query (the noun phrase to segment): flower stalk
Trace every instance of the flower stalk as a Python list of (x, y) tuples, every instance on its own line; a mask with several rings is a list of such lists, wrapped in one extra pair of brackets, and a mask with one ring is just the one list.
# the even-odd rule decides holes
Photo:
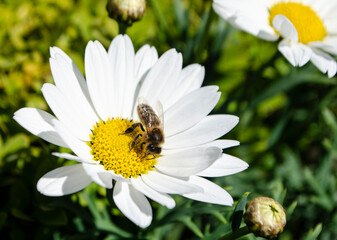
[(222, 240), (230, 240), (237, 239), (241, 237), (251, 233), (248, 227), (249, 226), (245, 226), (241, 228), (240, 228), (237, 230), (226, 235), (219, 239)]

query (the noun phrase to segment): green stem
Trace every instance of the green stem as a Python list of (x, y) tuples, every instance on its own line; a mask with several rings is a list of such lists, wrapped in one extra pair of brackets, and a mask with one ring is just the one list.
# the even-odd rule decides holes
[(243, 227), (235, 231), (228, 234), (221, 238), (219, 239), (222, 240), (233, 240), (243, 236), (249, 234), (250, 232), (247, 226)]
[(119, 34), (125, 34), (128, 27), (128, 25), (124, 23), (120, 22), (118, 23), (119, 25)]
[(203, 28), (199, 35), (201, 38), (197, 47), (196, 53), (197, 61), (198, 62), (202, 60), (202, 54), (205, 49), (209, 35), (210, 27), (216, 15), (212, 7), (210, 7), (207, 17), (206, 22), (203, 27)]
[(156, 17), (159, 22), (160, 27), (163, 32), (167, 32), (168, 28), (168, 25), (164, 16), (157, 2), (157, 0), (149, 0), (149, 1), (152, 6), (152, 8)]

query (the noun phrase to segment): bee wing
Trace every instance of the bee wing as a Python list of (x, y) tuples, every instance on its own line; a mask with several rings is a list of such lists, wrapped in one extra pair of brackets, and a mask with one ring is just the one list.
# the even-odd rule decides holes
[(143, 104), (149, 105), (148, 102), (144, 97), (140, 96), (138, 98), (138, 105)]
[(155, 107), (160, 121), (161, 122), (161, 126), (164, 126), (164, 118), (163, 107), (162, 103), (158, 100)]

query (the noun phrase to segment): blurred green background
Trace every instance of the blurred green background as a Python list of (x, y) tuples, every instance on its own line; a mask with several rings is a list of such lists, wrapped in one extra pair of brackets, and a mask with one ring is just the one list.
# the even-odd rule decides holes
[[(241, 122), (224, 138), (240, 140), (241, 146), (224, 151), (240, 158), (250, 164), (249, 169), (236, 175), (213, 179), (213, 181), (226, 188), (236, 201), (246, 192), (251, 192), (248, 199), (262, 195), (272, 197), (284, 205), (288, 216), (286, 228), (279, 238), (283, 240), (292, 239), (337, 239), (337, 193), (336, 189), (337, 151), (337, 94), (336, 77), (329, 79), (309, 64), (302, 68), (293, 68), (277, 51), (277, 44), (263, 41), (230, 27), (211, 10), (211, 1), (165, 0), (160, 1), (152, 0), (148, 3), (145, 17), (126, 30), (137, 50), (144, 44), (155, 46), (160, 54), (173, 47), (183, 53), (184, 65), (199, 63), (207, 67), (204, 85), (219, 84), (222, 95), (214, 113), (226, 113), (238, 115)], [(83, 64), (85, 46), (89, 40), (98, 40), (107, 48), (119, 31), (117, 22), (109, 18), (105, 8), (106, 0), (76, 0), (68, 1), (46, 0), (25, 1), (21, 0), (2, 0), (0, 4), (0, 223), (1, 239), (217, 239), (231, 231), (231, 217), (234, 207), (226, 207), (197, 202), (175, 196), (177, 208), (169, 210), (153, 202), (154, 218), (152, 225), (146, 229), (140, 229), (127, 220), (105, 196), (110, 193), (94, 184), (79, 193), (59, 198), (45, 197), (36, 191), (36, 182), (45, 173), (57, 167), (71, 162), (51, 156), (50, 152), (59, 151), (57, 147), (49, 144), (27, 132), (12, 119), (13, 113), (21, 107), (34, 107), (49, 111), (40, 91), (43, 82), (53, 82), (49, 66), (49, 46), (57, 46), (64, 50), (84, 72)], [(258, 239), (251, 234), (242, 239)]]

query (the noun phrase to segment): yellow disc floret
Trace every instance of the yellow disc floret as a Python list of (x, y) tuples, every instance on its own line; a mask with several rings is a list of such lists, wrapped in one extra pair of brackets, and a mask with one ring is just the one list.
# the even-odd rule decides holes
[(317, 41), (322, 41), (326, 35), (326, 31), (322, 21), (313, 9), (308, 6), (304, 5), (300, 3), (290, 2), (284, 2), (282, 3), (278, 3), (272, 6), (269, 11), (270, 12), (269, 21), (270, 25), (273, 26), (272, 21), (276, 15), (283, 15), (289, 19), (296, 29), (298, 34), (300, 44), (301, 43), (306, 44), (310, 42)]
[(138, 138), (135, 146), (131, 149), (131, 144), (137, 135), (142, 132), (140, 128), (136, 128), (132, 133), (124, 134), (126, 129), (130, 127), (134, 122), (126, 119), (118, 119), (109, 119), (106, 121), (101, 121), (94, 126), (90, 136), (91, 140), (88, 144), (91, 148), (91, 152), (94, 160), (98, 161), (103, 165), (105, 170), (113, 170), (115, 174), (119, 174), (126, 178), (135, 177), (153, 170), (157, 162), (157, 156), (150, 155), (145, 157), (146, 153), (141, 147), (142, 136)]

